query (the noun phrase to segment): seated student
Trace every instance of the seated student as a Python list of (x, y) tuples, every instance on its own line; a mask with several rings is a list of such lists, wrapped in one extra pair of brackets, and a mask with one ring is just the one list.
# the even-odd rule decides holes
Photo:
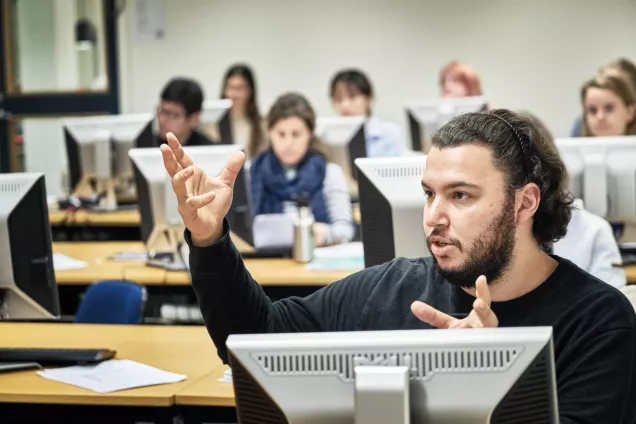
[(157, 109), (157, 115), (159, 131), (158, 137), (160, 145), (165, 143), (167, 133), (172, 133), (184, 141), (182, 145), (191, 146), (213, 145), (212, 141), (206, 136), (196, 129), (198, 125), (203, 102), (203, 93), (198, 83), (192, 79), (182, 78), (174, 78), (167, 83), (162, 92), (160, 103)]
[(583, 110), (583, 136), (587, 137), (594, 136), (613, 136), (636, 135), (636, 94), (630, 84), (623, 78), (607, 74), (601, 74), (584, 84), (581, 90), (581, 98)]
[(338, 165), (328, 162), (328, 154), (326, 148), (314, 135), (316, 118), (313, 109), (305, 98), (297, 94), (287, 94), (278, 98), (270, 110), (268, 116), (268, 124), (271, 147), (254, 159), (251, 164), (250, 174), (253, 210), (255, 215), (290, 212), (295, 214), (295, 205), (293, 201), (298, 194), (307, 194), (310, 198), (312, 211), (315, 219), (314, 230), (315, 245), (322, 246), (350, 242), (354, 235), (351, 203), (344, 172)]
[(466, 64), (457, 61), (453, 61), (445, 66), (440, 72), (439, 81), (441, 96), (447, 98), (454, 98), (478, 96), (482, 95), (481, 83), (479, 77), (473, 68)]
[(364, 73), (355, 69), (347, 69), (339, 72), (332, 78), (330, 86), (330, 94), (333, 105), (338, 114), (342, 116), (366, 116), (365, 130), (367, 157), (386, 157), (401, 156), (404, 148), (404, 142), (400, 128), (394, 123), (381, 120), (376, 116), (372, 115), (373, 95), (373, 89), (370, 81)]
[[(565, 167), (559, 156), (529, 120), (505, 109), (484, 113), (466, 113), (451, 120), (434, 135), (422, 181), (427, 200), (423, 223), (431, 256), (414, 260), (399, 258), (380, 266), (368, 268), (305, 297), (271, 301), (250, 275), (230, 239), (228, 222), (224, 217), (231, 205), (232, 187), (245, 158), (240, 152), (233, 155), (219, 177), (208, 176), (184, 153), (175, 137), (170, 137), (168, 146), (161, 146), (165, 166), (172, 179), (186, 230), (185, 237), (190, 247), (190, 271), (205, 323), (221, 358), (227, 363), (226, 339), (230, 334), (296, 332), (428, 329), (463, 329), (489, 327), (553, 326), (556, 383), (558, 391), (559, 423), (636, 423), (636, 313), (621, 291), (601, 282), (566, 259), (546, 254), (543, 249), (566, 234), (572, 201), (563, 182)], [(205, 182), (187, 193), (186, 182), (191, 178)]]
[[(565, 236), (553, 244), (552, 253), (569, 260), (579, 267), (601, 280), (619, 289), (626, 285), (626, 276), (624, 270), (613, 266), (622, 262), (620, 251), (610, 224), (604, 219), (584, 209), (583, 201), (577, 198), (573, 204), (572, 216), (568, 224)], [(548, 142), (553, 151), (558, 152), (551, 134), (545, 125), (536, 117), (529, 113), (525, 112), (522, 114), (529, 118), (542, 134), (542, 138)], [(567, 174), (564, 174), (563, 186), (568, 184)]]
[[(622, 78), (630, 84), (636, 92), (636, 65), (627, 59), (623, 58), (619, 58), (618, 60), (610, 63), (599, 70), (598, 75), (608, 75)], [(571, 132), (571, 137), (579, 137), (583, 136), (583, 118), (579, 116), (574, 123)]]
[(265, 149), (266, 143), (263, 121), (258, 108), (257, 101), (257, 95), (255, 79), (252, 70), (246, 65), (238, 64), (229, 68), (225, 75), (222, 88), (221, 97), (229, 99), (233, 102), (230, 112), (231, 131), (234, 143), (243, 146), (248, 158), (254, 157)]

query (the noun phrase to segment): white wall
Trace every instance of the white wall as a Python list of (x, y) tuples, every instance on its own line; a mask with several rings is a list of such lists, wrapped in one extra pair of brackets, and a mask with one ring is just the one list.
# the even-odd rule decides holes
[(636, 0), (534, 0), (234, 0), (166, 0), (167, 26), (164, 41), (138, 42), (133, 38), (131, 12), (134, 4), (128, 4), (120, 23), (122, 112), (146, 112), (155, 107), (161, 86), (171, 77), (183, 74), (200, 80), (209, 98), (218, 96), (223, 72), (235, 61), (248, 61), (257, 72), (261, 110), (265, 113), (277, 95), (291, 89), (306, 94), (320, 115), (333, 114), (328, 97), (328, 82), (333, 73), (343, 67), (356, 66), (368, 72), (377, 91), (376, 114), (404, 125), (403, 103), (438, 94), (437, 78), (440, 68), (448, 61), (458, 59), (472, 64), (479, 72), (485, 92), (493, 106), (532, 111), (545, 121), (556, 135), (567, 135), (573, 119), (579, 112), (579, 86), (601, 65), (621, 55), (636, 59)]

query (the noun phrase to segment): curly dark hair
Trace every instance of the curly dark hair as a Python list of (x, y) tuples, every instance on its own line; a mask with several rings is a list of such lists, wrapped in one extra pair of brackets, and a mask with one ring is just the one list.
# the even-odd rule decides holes
[(571, 216), (573, 198), (564, 183), (567, 179), (567, 173), (565, 165), (545, 131), (526, 116), (502, 108), (485, 113), (466, 113), (454, 118), (436, 132), (432, 139), (432, 145), (439, 149), (452, 148), (467, 144), (478, 144), (490, 147), (495, 167), (504, 174), (509, 196), (512, 196), (516, 190), (529, 183), (534, 183), (540, 188), (540, 203), (533, 219), (533, 236), (542, 248), (547, 248), (565, 235)]

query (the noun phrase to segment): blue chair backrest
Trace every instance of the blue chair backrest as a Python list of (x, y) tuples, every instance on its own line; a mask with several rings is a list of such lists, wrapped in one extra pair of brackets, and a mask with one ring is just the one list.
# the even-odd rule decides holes
[(91, 285), (86, 291), (76, 314), (75, 323), (94, 324), (137, 324), (141, 322), (146, 299), (146, 290), (144, 286), (128, 281), (103, 281)]

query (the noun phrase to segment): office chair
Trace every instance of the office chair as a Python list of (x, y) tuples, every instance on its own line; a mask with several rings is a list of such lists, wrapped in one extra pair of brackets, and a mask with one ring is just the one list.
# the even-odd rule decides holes
[(147, 294), (145, 287), (136, 283), (128, 281), (118, 281), (104, 281), (98, 282), (90, 286), (85, 293), (75, 317), (75, 322), (85, 324), (139, 324), (142, 320)]

